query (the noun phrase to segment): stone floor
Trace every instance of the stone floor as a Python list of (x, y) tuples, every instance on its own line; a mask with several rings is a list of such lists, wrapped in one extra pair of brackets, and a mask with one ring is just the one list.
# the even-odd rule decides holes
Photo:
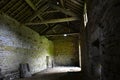
[(19, 79), (20, 80), (86, 80), (84, 79), (83, 79), (82, 75), (80, 71), (81, 71), (81, 69), (76, 67), (72, 68), (74, 67), (55, 67), (57, 68), (53, 68), (47, 69), (45, 70), (35, 74), (34, 76), (30, 77), (31, 78)]

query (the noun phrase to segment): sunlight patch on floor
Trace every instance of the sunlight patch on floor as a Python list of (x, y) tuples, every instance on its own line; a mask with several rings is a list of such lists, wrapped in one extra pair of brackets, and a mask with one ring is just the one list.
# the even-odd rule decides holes
[(41, 71), (41, 73), (56, 73), (69, 72), (77, 72), (81, 71), (81, 68), (79, 67), (55, 67), (53, 68), (49, 68), (45, 70)]

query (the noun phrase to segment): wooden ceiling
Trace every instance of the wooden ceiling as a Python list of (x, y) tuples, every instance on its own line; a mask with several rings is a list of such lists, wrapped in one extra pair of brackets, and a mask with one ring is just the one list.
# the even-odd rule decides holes
[(84, 4), (84, 0), (0, 0), (0, 11), (1, 11), (9, 16), (13, 18), (22, 24), (23, 24), (38, 32), (38, 33), (43, 35), (50, 34), (73, 33), (79, 33), (80, 25), (80, 23), (83, 17)]

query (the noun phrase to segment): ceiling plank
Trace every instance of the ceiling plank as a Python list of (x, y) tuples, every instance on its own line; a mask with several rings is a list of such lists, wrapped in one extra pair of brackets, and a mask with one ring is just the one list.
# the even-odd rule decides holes
[(38, 6), (39, 3), (43, 1), (41, 0), (40, 0), (34, 5), (37, 6)]
[[(71, 0), (71, 3), (74, 3), (82, 7), (83, 7), (84, 2), (82, 3), (78, 2), (75, 0)], [(81, 1), (82, 1), (83, 0), (81, 0)]]
[(58, 10), (53, 10), (49, 11), (46, 11), (41, 14), (45, 15), (44, 14), (56, 13), (61, 11)]
[[(38, 14), (38, 18), (39, 18), (42, 20), (40, 21), (44, 21), (43, 17), (39, 15)], [(44, 24), (48, 27), (50, 26), (46, 23)]]
[(13, 0), (11, 0), (7, 3), (5, 3), (7, 4), (3, 6), (1, 10), (1, 11), (5, 10), (8, 6), (12, 5), (11, 2), (12, 4)]
[[(13, 0), (14, 1), (10, 0), (11, 3), (8, 3), (8, 6), (6, 4), (4, 8), (6, 9), (2, 11), (8, 14), (8, 13), (6, 12), (11, 11), (11, 8), (13, 8), (13, 7), (16, 4), (16, 2), (19, 2), (19, 1)], [(6, 7), (6, 8), (5, 7)]]
[(18, 12), (25, 7), (25, 3), (22, 3), (20, 7), (19, 7), (11, 13), (12, 17), (14, 15)]
[(33, 19), (38, 15), (43, 12), (43, 7), (44, 9), (49, 7), (47, 6), (49, 5), (46, 5), (44, 6), (40, 9), (33, 13), (33, 15), (31, 15), (28, 19), (27, 18), (25, 22), (28, 22)]
[(50, 5), (51, 7), (55, 9), (59, 10), (63, 13), (67, 15), (74, 16), (72, 17), (77, 16), (76, 14), (67, 9), (62, 8), (58, 6), (51, 4)]
[[(63, 8), (65, 9), (65, 3), (64, 5), (65, 1), (64, 0), (60, 0), (60, 2)], [(69, 25), (69, 20), (67, 23), (68, 27)], [(64, 16), (67, 17), (67, 15)]]
[(43, 30), (39, 32), (41, 34), (42, 33), (50, 27), (50, 26), (43, 29)]
[(39, 0), (37, 4), (34, 5), (38, 8), (37, 9), (42, 7), (43, 6), (47, 3), (47, 0)]
[(60, 0), (61, 5), (64, 7), (64, 1), (62, 0)]
[(41, 34), (46, 34), (49, 30), (53, 30), (51, 29), (53, 28), (58, 24), (52, 24), (54, 25), (50, 26), (45, 30), (40, 33)]
[(35, 11), (37, 10), (36, 6), (29, 0), (25, 0), (28, 5)]
[[(35, 5), (29, 0), (25, 0), (28, 5), (35, 11), (37, 11), (37, 9)], [(41, 21), (45, 20), (41, 17), (43, 16), (37, 15), (35, 16), (38, 16), (38, 19), (39, 17)], [(50, 25), (46, 24), (44, 24), (48, 27)]]
[(16, 18), (17, 18), (24, 13), (24, 15), (26, 11), (27, 13), (28, 7), (29, 6), (25, 6), (24, 9), (22, 9), (19, 13), (14, 16)]
[(47, 20), (39, 22), (31, 23), (33, 22), (28, 23), (25, 23), (25, 25), (36, 25), (45, 24), (54, 23), (58, 23), (71, 21), (81, 20), (75, 17), (69, 17), (71, 18), (67, 18), (55, 19)]
[(40, 8), (40, 9), (33, 13), (33, 14), (30, 18), (29, 16), (29, 20), (26, 21), (31, 21), (35, 18), (37, 17), (35, 16), (41, 15), (44, 11), (45, 10), (48, 8), (48, 5), (44, 5), (44, 6)]
[(67, 22), (67, 24), (61, 24), (64, 26), (71, 29), (71, 30), (75, 30), (73, 31), (79, 32), (79, 30), (75, 28), (71, 27), (72, 26), (70, 22), (69, 21), (69, 26)]
[(13, 4), (13, 6), (7, 11), (6, 12), (7, 14), (11, 13), (11, 15), (13, 11), (17, 9), (15, 8), (18, 8), (19, 4), (20, 6), (22, 2), (19, 0), (17, 3)]

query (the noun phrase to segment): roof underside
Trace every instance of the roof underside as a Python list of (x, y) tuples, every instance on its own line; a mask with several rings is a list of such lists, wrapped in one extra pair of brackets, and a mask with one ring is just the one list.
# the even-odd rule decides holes
[(78, 33), (80, 28), (80, 23), (82, 19), (83, 15), (84, 5), (84, 1), (82, 0), (0, 0), (0, 11), (4, 13), (13, 18), (22, 24), (23, 24), (38, 32), (40, 34), (46, 35), (47, 34), (56, 34), (73, 33)]

